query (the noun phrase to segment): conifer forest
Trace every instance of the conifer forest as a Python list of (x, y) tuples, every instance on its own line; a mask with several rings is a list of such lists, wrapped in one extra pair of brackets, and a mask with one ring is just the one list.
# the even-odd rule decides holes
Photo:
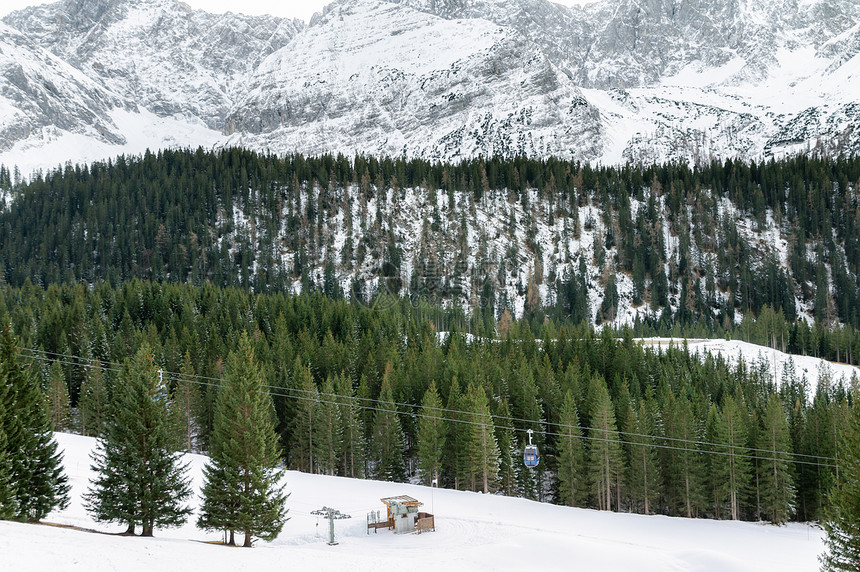
[[(860, 160), (801, 157), (774, 162), (613, 168), (553, 160), (479, 158), (456, 164), (367, 157), (280, 158), (234, 149), (216, 152), (169, 151), (56, 170), (24, 182), (0, 167), (0, 184), (9, 206), (0, 213), (0, 316), (17, 342), (22, 366), (41, 385), (51, 428), (104, 438), (103, 456), (111, 456), (117, 400), (122, 392), (169, 393), (157, 430), (172, 451), (209, 452), (214, 460), (206, 475), (214, 490), (231, 478), (225, 435), (239, 396), (268, 392), (272, 402), (247, 396), (264, 441), (264, 481), (275, 483), (283, 466), (307, 472), (396, 481), (410, 480), (595, 509), (702, 518), (772, 521), (824, 519), (841, 464), (840, 445), (856, 409), (857, 385), (821, 379), (812, 391), (808, 379), (788, 367), (775, 378), (767, 364), (732, 365), (720, 358), (692, 356), (681, 342), (661, 351), (642, 347), (635, 338), (661, 335), (732, 338), (840, 362), (860, 364)], [(276, 536), (285, 515), (268, 505), (265, 523), (248, 514), (227, 518), (214, 504), (201, 518), (202, 527)], [(529, 428), (542, 457), (536, 470), (524, 468), (522, 456)], [(179, 501), (189, 492), (169, 462), (164, 468)], [(485, 213), (496, 213), (498, 237), (476, 231)], [(167, 515), (152, 515), (148, 526), (182, 517), (188, 512), (178, 505)], [(140, 369), (161, 377), (160, 387), (133, 380)], [(785, 251), (760, 246), (767, 236), (781, 237)], [(402, 219), (418, 213), (417, 233), (407, 232)], [(284, 491), (269, 487), (262, 497), (283, 500)], [(107, 481), (92, 489), (91, 502), (97, 505)]]

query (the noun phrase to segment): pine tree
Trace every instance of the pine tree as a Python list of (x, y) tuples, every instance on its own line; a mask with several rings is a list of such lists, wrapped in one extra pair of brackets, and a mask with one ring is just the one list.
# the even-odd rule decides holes
[(0, 512), (12, 515), (15, 519), (27, 521), (39, 521), (54, 509), (63, 509), (68, 505), (70, 488), (62, 468), (62, 458), (54, 441), (44, 395), (34, 377), (20, 361), (19, 351), (10, 327), (7, 323), (0, 334), (0, 386), (5, 393), (4, 401), (6, 414), (0, 417), (0, 423), (5, 440), (5, 471), (0, 470), (0, 478), (7, 479), (6, 491), (0, 494), (2, 505)]
[(431, 485), (433, 480), (438, 478), (440, 474), (445, 437), (441, 410), (442, 406), (441, 399), (436, 388), (435, 381), (432, 381), (422, 400), (418, 424), (417, 442), (418, 468), (422, 482), (426, 485)]
[[(590, 423), (588, 455), (588, 465), (589, 481), (599, 509), (604, 510), (611, 510), (613, 505), (612, 500), (612, 486), (616, 484), (618, 476), (622, 469), (622, 452), (616, 424), (613, 405), (605, 385), (601, 379), (595, 377), (592, 381), (590, 392), (592, 396), (593, 410), (590, 417)], [(616, 500), (615, 509), (619, 508)]]
[(296, 402), (292, 422), (289, 452), (290, 466), (295, 469), (314, 473), (315, 463), (314, 454), (316, 450), (314, 444), (315, 426), (319, 401), (318, 391), (309, 368), (301, 363), (300, 359), (297, 355), (293, 369), (292, 384), (296, 394)]
[(196, 429), (195, 414), (199, 407), (199, 392), (194, 381), (195, 373), (190, 353), (186, 351), (173, 394), (173, 400), (177, 426), (182, 445), (185, 451), (191, 452), (194, 448), (195, 433)]
[(818, 557), (825, 572), (860, 570), (860, 409), (857, 399), (859, 397), (855, 389), (853, 406), (849, 412), (839, 442), (840, 464), (839, 477), (829, 493), (829, 507), (826, 512), (824, 522), (826, 551)]
[(58, 361), (54, 361), (49, 368), (48, 377), (48, 407), (53, 427), (55, 431), (62, 432), (67, 431), (70, 427), (69, 402), (69, 397), (68, 390), (62, 365)]
[(102, 432), (108, 416), (109, 403), (103, 370), (99, 361), (95, 360), (92, 366), (88, 367), (81, 389), (81, 394), (79, 404), (80, 425), (82, 434), (86, 436), (99, 436)]
[(334, 476), (338, 467), (338, 458), (337, 454), (341, 447), (342, 432), (340, 410), (334, 388), (334, 379), (329, 375), (323, 385), (317, 409), (317, 418), (314, 427), (314, 446), (316, 450), (314, 454), (320, 473)]
[(402, 482), (405, 478), (405, 469), (403, 457), (405, 444), (403, 433), (393, 397), (393, 371), (389, 362), (386, 367), (381, 386), (377, 410), (374, 415), (373, 432), (371, 440), (371, 452), (374, 469), (373, 474), (375, 479), (398, 482)]
[(565, 394), (559, 421), (558, 437), (556, 448), (558, 452), (557, 465), (559, 500), (569, 506), (576, 506), (580, 505), (582, 498), (584, 476), (583, 447), (581, 434), (575, 400), (572, 393), (569, 389)]
[(500, 455), (494, 432), (493, 424), (486, 395), (482, 387), (470, 384), (466, 397), (469, 414), (468, 436), (467, 447), (468, 471), (472, 490), (477, 491), (479, 486), (484, 493), (488, 493), (495, 489), (498, 477)]
[(152, 536), (155, 527), (173, 527), (183, 525), (191, 511), (190, 507), (181, 505), (191, 495), (190, 480), (185, 475), (188, 466), (181, 464), (179, 449), (181, 445), (176, 438), (167, 385), (162, 379), (149, 346), (144, 343), (132, 359), (125, 364), (114, 392), (111, 404), (111, 419), (93, 454), (93, 469), (97, 474), (84, 498), (87, 510), (97, 521), (124, 523), (128, 525), (128, 533), (132, 535), (137, 524), (142, 526), (142, 536)]
[(795, 501), (794, 479), (791, 470), (791, 443), (785, 414), (780, 399), (775, 395), (771, 395), (768, 400), (763, 430), (759, 446), (766, 451), (760, 461), (762, 500), (762, 509), (773, 524), (785, 523), (793, 513)]
[(204, 469), (203, 499), (197, 525), (205, 530), (226, 530), (230, 532), (230, 544), (235, 544), (234, 532), (239, 531), (245, 534), (243, 547), (251, 547), (254, 535), (268, 541), (274, 539), (280, 532), (286, 519), (284, 486), (281, 482), (284, 475), (275, 425), (274, 405), (264, 385), (263, 378), (248, 335), (244, 333), (240, 336), (239, 349), (229, 354), (224, 382), (218, 395), (210, 447), (210, 462)]
[(351, 381), (346, 374), (342, 373), (336, 377), (336, 384), (339, 397), (339, 413), (342, 426), (339, 457), (342, 465), (342, 475), (354, 478), (362, 478), (364, 474), (365, 448), (365, 438), (359, 414), (361, 405), (355, 397)]

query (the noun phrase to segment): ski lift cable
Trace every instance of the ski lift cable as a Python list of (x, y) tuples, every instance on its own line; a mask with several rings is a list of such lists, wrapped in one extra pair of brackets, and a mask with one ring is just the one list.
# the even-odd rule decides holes
[[(836, 468), (838, 465), (821, 463), (821, 460), (839, 462), (836, 458), (765, 449), (749, 448), (742, 446), (632, 433), (616, 430), (615, 434), (640, 437), (651, 440), (677, 441), (685, 444), (717, 447), (732, 450), (738, 449), (738, 453), (681, 447), (619, 439), (617, 441), (624, 444), (696, 453), (714, 454), (762, 460), (787, 461), (801, 464)], [(393, 409), (376, 407), (346, 402), (350, 400), (361, 400), (388, 405), (397, 405), (399, 403), (375, 399), (339, 396), (335, 394), (322, 394), (294, 388), (282, 388), (264, 385), (272, 389), (313, 394), (309, 397), (305, 397), (270, 391), (271, 395), (305, 401), (344, 406), (373, 411), (393, 411), (400, 414), (406, 414)], [(517, 432), (528, 431), (503, 425), (481, 423), (477, 421), (425, 414), (418, 412), (410, 415), (443, 421), (485, 426), (501, 429), (510, 429)], [(743, 452), (760, 452), (793, 457), (802, 457), (820, 460), (818, 462), (810, 462), (797, 460), (773, 458), (747, 454)], [(537, 422), (562, 428), (586, 430), (590, 433), (597, 432), (607, 433), (606, 429), (584, 427), (543, 421)], [(174, 377), (170, 372), (166, 372), (168, 380), (189, 382), (219, 388), (221, 383), (199, 382), (189, 378), (193, 376)], [(35, 356), (30, 357), (44, 361), (57, 361), (61, 363), (86, 367), (95, 367), (84, 364)], [(589, 440), (610, 442), (616, 440), (581, 434), (576, 437), (582, 440)], [(439, 408), (430, 409), (461, 415), (474, 416), (472, 412)], [(561, 433), (544, 431), (544, 435), (564, 437), (572, 437), (571, 433)], [(111, 371), (122, 371), (114, 368), (102, 368)], [(335, 398), (332, 400), (322, 399), (323, 396)], [(537, 421), (519, 420), (534, 424)], [(217, 379), (203, 376), (198, 376), (204, 379)], [(506, 418), (511, 421), (517, 418)]]
[[(738, 452), (696, 449), (618, 439), (581, 434), (574, 436), (583, 441), (614, 442), (630, 445), (686, 452), (692, 454), (706, 454), (753, 459), (764, 461), (784, 461), (799, 464), (833, 468), (838, 468), (837, 464), (796, 460), (785, 458), (765, 457)], [(304, 401), (356, 408), (371, 411), (387, 411), (401, 414), (396, 409), (376, 407), (347, 402), (350, 398), (339, 396), (337, 401), (274, 392), (270, 395)], [(509, 429), (519, 432), (528, 431), (508, 426), (469, 420), (419, 413), (411, 414), (419, 417), (498, 429)], [(837, 461), (835, 458), (798, 454), (790, 452), (748, 448), (723, 444), (713, 444), (714, 446), (745, 451), (759, 451), (787, 457), (798, 456), (810, 457), (816, 459)], [(563, 437), (575, 437), (571, 434), (546, 431), (543, 435)], [(71, 365), (82, 365), (71, 362), (65, 362), (44, 357), (31, 356), (32, 358), (50, 362), (57, 361)], [(216, 383), (196, 382), (192, 380), (186, 380), (191, 382), (212, 387), (222, 387)], [(475, 413), (456, 410), (444, 410), (474, 417)], [(545, 422), (544, 423), (572, 429), (582, 427)], [(695, 441), (684, 441), (684, 443), (694, 445), (709, 445), (705, 442)], [(610, 432), (605, 429), (590, 428), (590, 432)], [(659, 436), (645, 435), (649, 439), (666, 439)], [(369, 400), (383, 404), (392, 404), (392, 402)], [(279, 388), (288, 391), (298, 391), (291, 388)], [(169, 381), (177, 378), (165, 376)], [(620, 435), (626, 433), (615, 430)]]
[[(627, 431), (615, 430), (620, 434), (632, 437), (640, 437), (646, 439), (659, 439), (663, 441), (702, 445), (731, 449), (740, 449), (756, 452), (769, 452), (773, 450), (752, 448), (692, 439), (687, 439), (665, 436), (658, 436)], [(306, 390), (263, 384), (274, 395), (286, 396), (275, 392), (283, 390), (309, 394), (316, 396), (325, 396), (340, 400), (348, 399), (373, 403), (384, 403), (378, 399), (354, 396), (347, 397), (334, 394), (327, 394)], [(191, 378), (207, 380), (215, 383), (194, 382), (198, 384), (213, 387), (219, 387), (224, 379), (198, 375), (192, 375), (165, 371), (164, 374), (169, 376), (168, 380), (195, 382)], [(545, 420), (531, 420), (519, 418), (507, 417), (507, 421), (529, 424), (538, 424), (558, 427), (562, 429), (575, 427), (574, 426)], [(95, 358), (84, 358), (67, 354), (30, 349), (29, 351), (81, 360), (99, 361)], [(472, 413), (440, 407), (424, 408), (422, 409), (460, 415)], [(790, 452), (791, 456), (835, 461), (837, 458)], [(393, 401), (383, 402), (400, 407), (412, 409), (421, 408), (420, 405)], [(600, 431), (600, 429), (577, 425), (580, 430), (595, 431)], [(89, 367), (85, 364), (60, 361), (65, 364), (82, 367)], [(123, 367), (115, 362), (103, 362), (111, 365)], [(118, 369), (102, 368), (108, 371), (122, 371)], [(526, 430), (514, 428), (518, 433)], [(405, 412), (399, 412), (405, 414), (416, 414)]]
[[(307, 394), (320, 403), (331, 403), (319, 400), (324, 395), (340, 402), (344, 400), (363, 401), (376, 404), (383, 403), (410, 409), (422, 408), (421, 405), (354, 396), (347, 397), (334, 394), (328, 394), (307, 390), (263, 384), (272, 395), (299, 399), (298, 396), (290, 396), (277, 392), (288, 391)], [(662, 441), (713, 447), (725, 449), (767, 453), (773, 453), (772, 449), (750, 448), (739, 445), (709, 442), (701, 440), (644, 434), (616, 429), (617, 434), (651, 440), (657, 439)], [(198, 375), (192, 375), (164, 371), (169, 381), (186, 381), (212, 387), (220, 387), (224, 379)], [(563, 429), (577, 428), (581, 431), (603, 431), (605, 430), (579, 425), (572, 425), (544, 420), (531, 420), (519, 418), (506, 417), (506, 421), (553, 426)], [(833, 461), (839, 461), (834, 457), (790, 452), (778, 452), (796, 457)], [(474, 415), (470, 412), (439, 407), (431, 407), (422, 409), (457, 415)], [(74, 359), (99, 361), (95, 358), (86, 358), (41, 350), (27, 350)], [(423, 417), (431, 417), (446, 421), (465, 422), (460, 420), (424, 414)], [(82, 367), (93, 367), (86, 364), (57, 360), (64, 364)], [(368, 406), (355, 405), (355, 407), (370, 410), (375, 410)], [(108, 371), (118, 372), (122, 370), (113, 368), (102, 368)], [(419, 413), (399, 411), (398, 413), (415, 415)], [(627, 443), (641, 445), (644, 443), (631, 441), (623, 441)], [(194, 379), (210, 380), (210, 383), (194, 381)], [(517, 432), (525, 432), (525, 429), (511, 428)], [(543, 435), (559, 435), (556, 433), (548, 433), (544, 431)], [(109, 364), (120, 366), (114, 362), (105, 362)]]
[[(634, 433), (616, 430), (616, 434), (654, 440), (673, 441), (693, 445), (717, 447), (731, 450), (738, 449), (739, 453), (703, 450), (679, 447), (619, 439), (620, 443), (696, 453), (732, 455), (761, 460), (784, 460), (744, 454), (743, 452), (760, 452), (795, 457), (799, 457), (838, 462), (836, 458), (765, 449), (749, 448), (741, 446)], [(371, 411), (393, 411), (390, 407), (385, 409), (346, 401), (367, 401), (373, 403), (414, 407), (413, 405), (368, 398), (348, 397), (292, 388), (265, 385), (273, 396), (337, 405), (343, 405)], [(425, 414), (418, 412), (410, 415), (445, 421), (476, 425), (489, 426), (498, 429), (511, 429), (517, 432), (524, 432), (527, 430), (501, 425), (484, 423), (455, 418)], [(165, 372), (166, 379), (174, 381), (185, 381), (211, 387), (220, 387), (223, 383), (201, 382), (191, 378), (198, 378), (222, 382), (216, 377), (177, 375), (173, 372)], [(550, 425), (562, 428), (586, 430), (590, 432), (608, 432), (604, 429), (576, 426), (545, 421), (527, 420), (507, 417), (507, 420)], [(90, 365), (33, 355), (28, 357), (45, 361), (55, 361), (72, 366), (95, 367)], [(472, 412), (442, 408), (429, 408), (432, 410), (459, 415), (475, 416)], [(794, 460), (793, 463), (831, 467), (838, 465)], [(615, 441), (612, 439), (579, 435), (579, 440)], [(310, 394), (310, 398), (285, 394), (278, 391), (287, 391)], [(60, 355), (70, 358), (97, 361), (93, 359), (41, 351), (47, 354)], [(557, 436), (571, 436), (570, 433), (544, 432), (544, 435)], [(118, 368), (102, 368), (108, 371), (121, 372)], [(334, 401), (321, 398), (330, 396)], [(395, 413), (408, 414), (393, 409)]]
[[(665, 445), (621, 439), (613, 439), (582, 434), (574, 436), (581, 440), (608, 442), (617, 442), (630, 445), (681, 451), (694, 454), (699, 453), (772, 461), (786, 461), (798, 464), (836, 468), (837, 464), (819, 462), (822, 460), (838, 462), (838, 458), (756, 448), (749, 448), (742, 446), (643, 434), (615, 430), (615, 434), (652, 440), (672, 441), (690, 445), (716, 447), (730, 450), (721, 451)], [(490, 427), (497, 429), (510, 429), (516, 432), (524, 432), (528, 430), (492, 423), (488, 424), (477, 421), (426, 414), (421, 412), (405, 413), (389, 407), (385, 408), (359, 404), (353, 401), (363, 401), (390, 406), (419, 407), (421, 406), (369, 398), (351, 397), (309, 391), (300, 389), (274, 386), (263, 384), (274, 396), (326, 404), (345, 406), (371, 411), (386, 411), (443, 421)], [(223, 380), (205, 376), (190, 375), (164, 371), (164, 379), (171, 381), (183, 381), (216, 388), (223, 386)], [(21, 349), (35, 354), (22, 357), (49, 362), (57, 361), (62, 364), (83, 367), (96, 367), (88, 364), (35, 355), (36, 351), (73, 359), (99, 361), (94, 358), (88, 358), (39, 350)], [(567, 429), (577, 429), (606, 434), (610, 430), (544, 421), (529, 420), (507, 417), (507, 421), (518, 421), (531, 424), (537, 423)], [(766, 453), (788, 457), (799, 457), (817, 459), (817, 462), (771, 457), (765, 457), (744, 453), (744, 451)], [(473, 412), (443, 408), (426, 408), (431, 410), (457, 415), (476, 416)], [(543, 431), (546, 436), (573, 437), (570, 433)], [(284, 391), (311, 394), (309, 397), (279, 392)], [(102, 367), (105, 371), (121, 372), (121, 369)], [(212, 381), (196, 381), (195, 378)], [(330, 396), (333, 400), (321, 398)]]

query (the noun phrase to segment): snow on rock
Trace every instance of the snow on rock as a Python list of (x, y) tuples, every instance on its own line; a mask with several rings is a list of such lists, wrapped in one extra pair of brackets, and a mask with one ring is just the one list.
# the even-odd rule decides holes
[(244, 78), (265, 56), (286, 44), (305, 25), (299, 21), (266, 16), (248, 16), (240, 14), (210, 14), (174, 0), (67, 0), (46, 5), (31, 7), (11, 14), (5, 20), (47, 49), (128, 100), (162, 117), (174, 117), (201, 122), (211, 129), (222, 130), (224, 117), (243, 88)]
[[(375, 481), (313, 475), (289, 471), (287, 477), (289, 519), (279, 537), (271, 543), (259, 541), (254, 549), (228, 548), (205, 543), (220, 540), (221, 534), (207, 534), (188, 524), (179, 529), (155, 530), (156, 538), (132, 538), (53, 527), (0, 521), (0, 550), (5, 568), (19, 572), (54, 570), (84, 570), (88, 572), (172, 570), (383, 570), (395, 563), (411, 570), (628, 570), (647, 571), (688, 570), (724, 572), (772, 569), (787, 572), (817, 569), (817, 556), (823, 549), (821, 529), (798, 523), (777, 527), (759, 523), (701, 520), (625, 514), (563, 507), (521, 499)], [(79, 499), (91, 477), (89, 454), (96, 440), (74, 435), (56, 434), (72, 486), (72, 503), (68, 509), (50, 514), (45, 521), (117, 533), (125, 528), (91, 522)], [(400, 535), (382, 529), (376, 534), (365, 534), (366, 512), (384, 509), (380, 497), (408, 494), (425, 503), (424, 509), (436, 514), (436, 532)], [(336, 521), (337, 546), (327, 546), (328, 523), (309, 513), (326, 505), (350, 514), (353, 519)], [(205, 457), (188, 454), (195, 490), (199, 490)]]
[(452, 160), (480, 155), (574, 156), (592, 161), (600, 157), (598, 115), (566, 76), (554, 67), (538, 47), (513, 31), (481, 19), (447, 20), (395, 4), (372, 0), (338, 1), (292, 42), (263, 61), (251, 77), (247, 93), (226, 120), (231, 130), (238, 132), (227, 143), (282, 152), (322, 153), (327, 151), (412, 156)]
[(122, 131), (110, 121), (109, 112), (124, 105), (122, 99), (64, 61), (45, 50), (30, 38), (0, 22), (0, 153), (4, 153), (20, 141), (33, 139), (48, 132), (65, 131), (75, 133), (86, 139), (113, 144), (122, 144), (124, 140)]
[[(8, 73), (0, 86), (0, 126), (15, 124), (0, 131), (0, 163), (13, 164), (21, 155), (1, 153), (21, 141), (40, 154), (45, 168), (98, 155), (105, 141), (118, 144), (132, 134), (110, 124), (105, 108), (140, 110), (221, 133), (218, 145), (244, 145), (259, 151), (402, 155), (456, 161), (467, 157), (501, 155), (555, 156), (606, 164), (676, 161), (698, 163), (724, 158), (763, 159), (813, 150), (832, 153), (860, 151), (860, 30), (860, 4), (851, 0), (788, 0), (669, 3), (659, 0), (601, 0), (584, 8), (560, 6), (546, 0), (466, 0), (455, 2), (423, 0), (337, 0), (309, 24), (266, 16), (211, 15), (172, 0), (65, 0), (9, 14), (4, 20), (34, 47), (51, 52), (56, 61), (28, 58), (49, 70), (61, 61), (97, 87), (65, 91), (72, 113), (37, 113), (36, 125), (25, 125), (23, 106), (38, 106), (46, 100), (36, 89), (13, 105), (2, 98), (16, 82)], [(68, 132), (83, 134), (92, 149), (77, 153), (51, 143)], [(162, 145), (169, 146), (169, 125), (163, 125)]]

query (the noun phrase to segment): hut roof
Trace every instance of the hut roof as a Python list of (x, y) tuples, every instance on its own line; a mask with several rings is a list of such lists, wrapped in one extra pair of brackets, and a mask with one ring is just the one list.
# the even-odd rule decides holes
[(405, 495), (398, 496), (390, 497), (379, 499), (387, 505), (396, 504), (400, 504), (406, 506), (423, 506), (423, 503), (409, 496)]

